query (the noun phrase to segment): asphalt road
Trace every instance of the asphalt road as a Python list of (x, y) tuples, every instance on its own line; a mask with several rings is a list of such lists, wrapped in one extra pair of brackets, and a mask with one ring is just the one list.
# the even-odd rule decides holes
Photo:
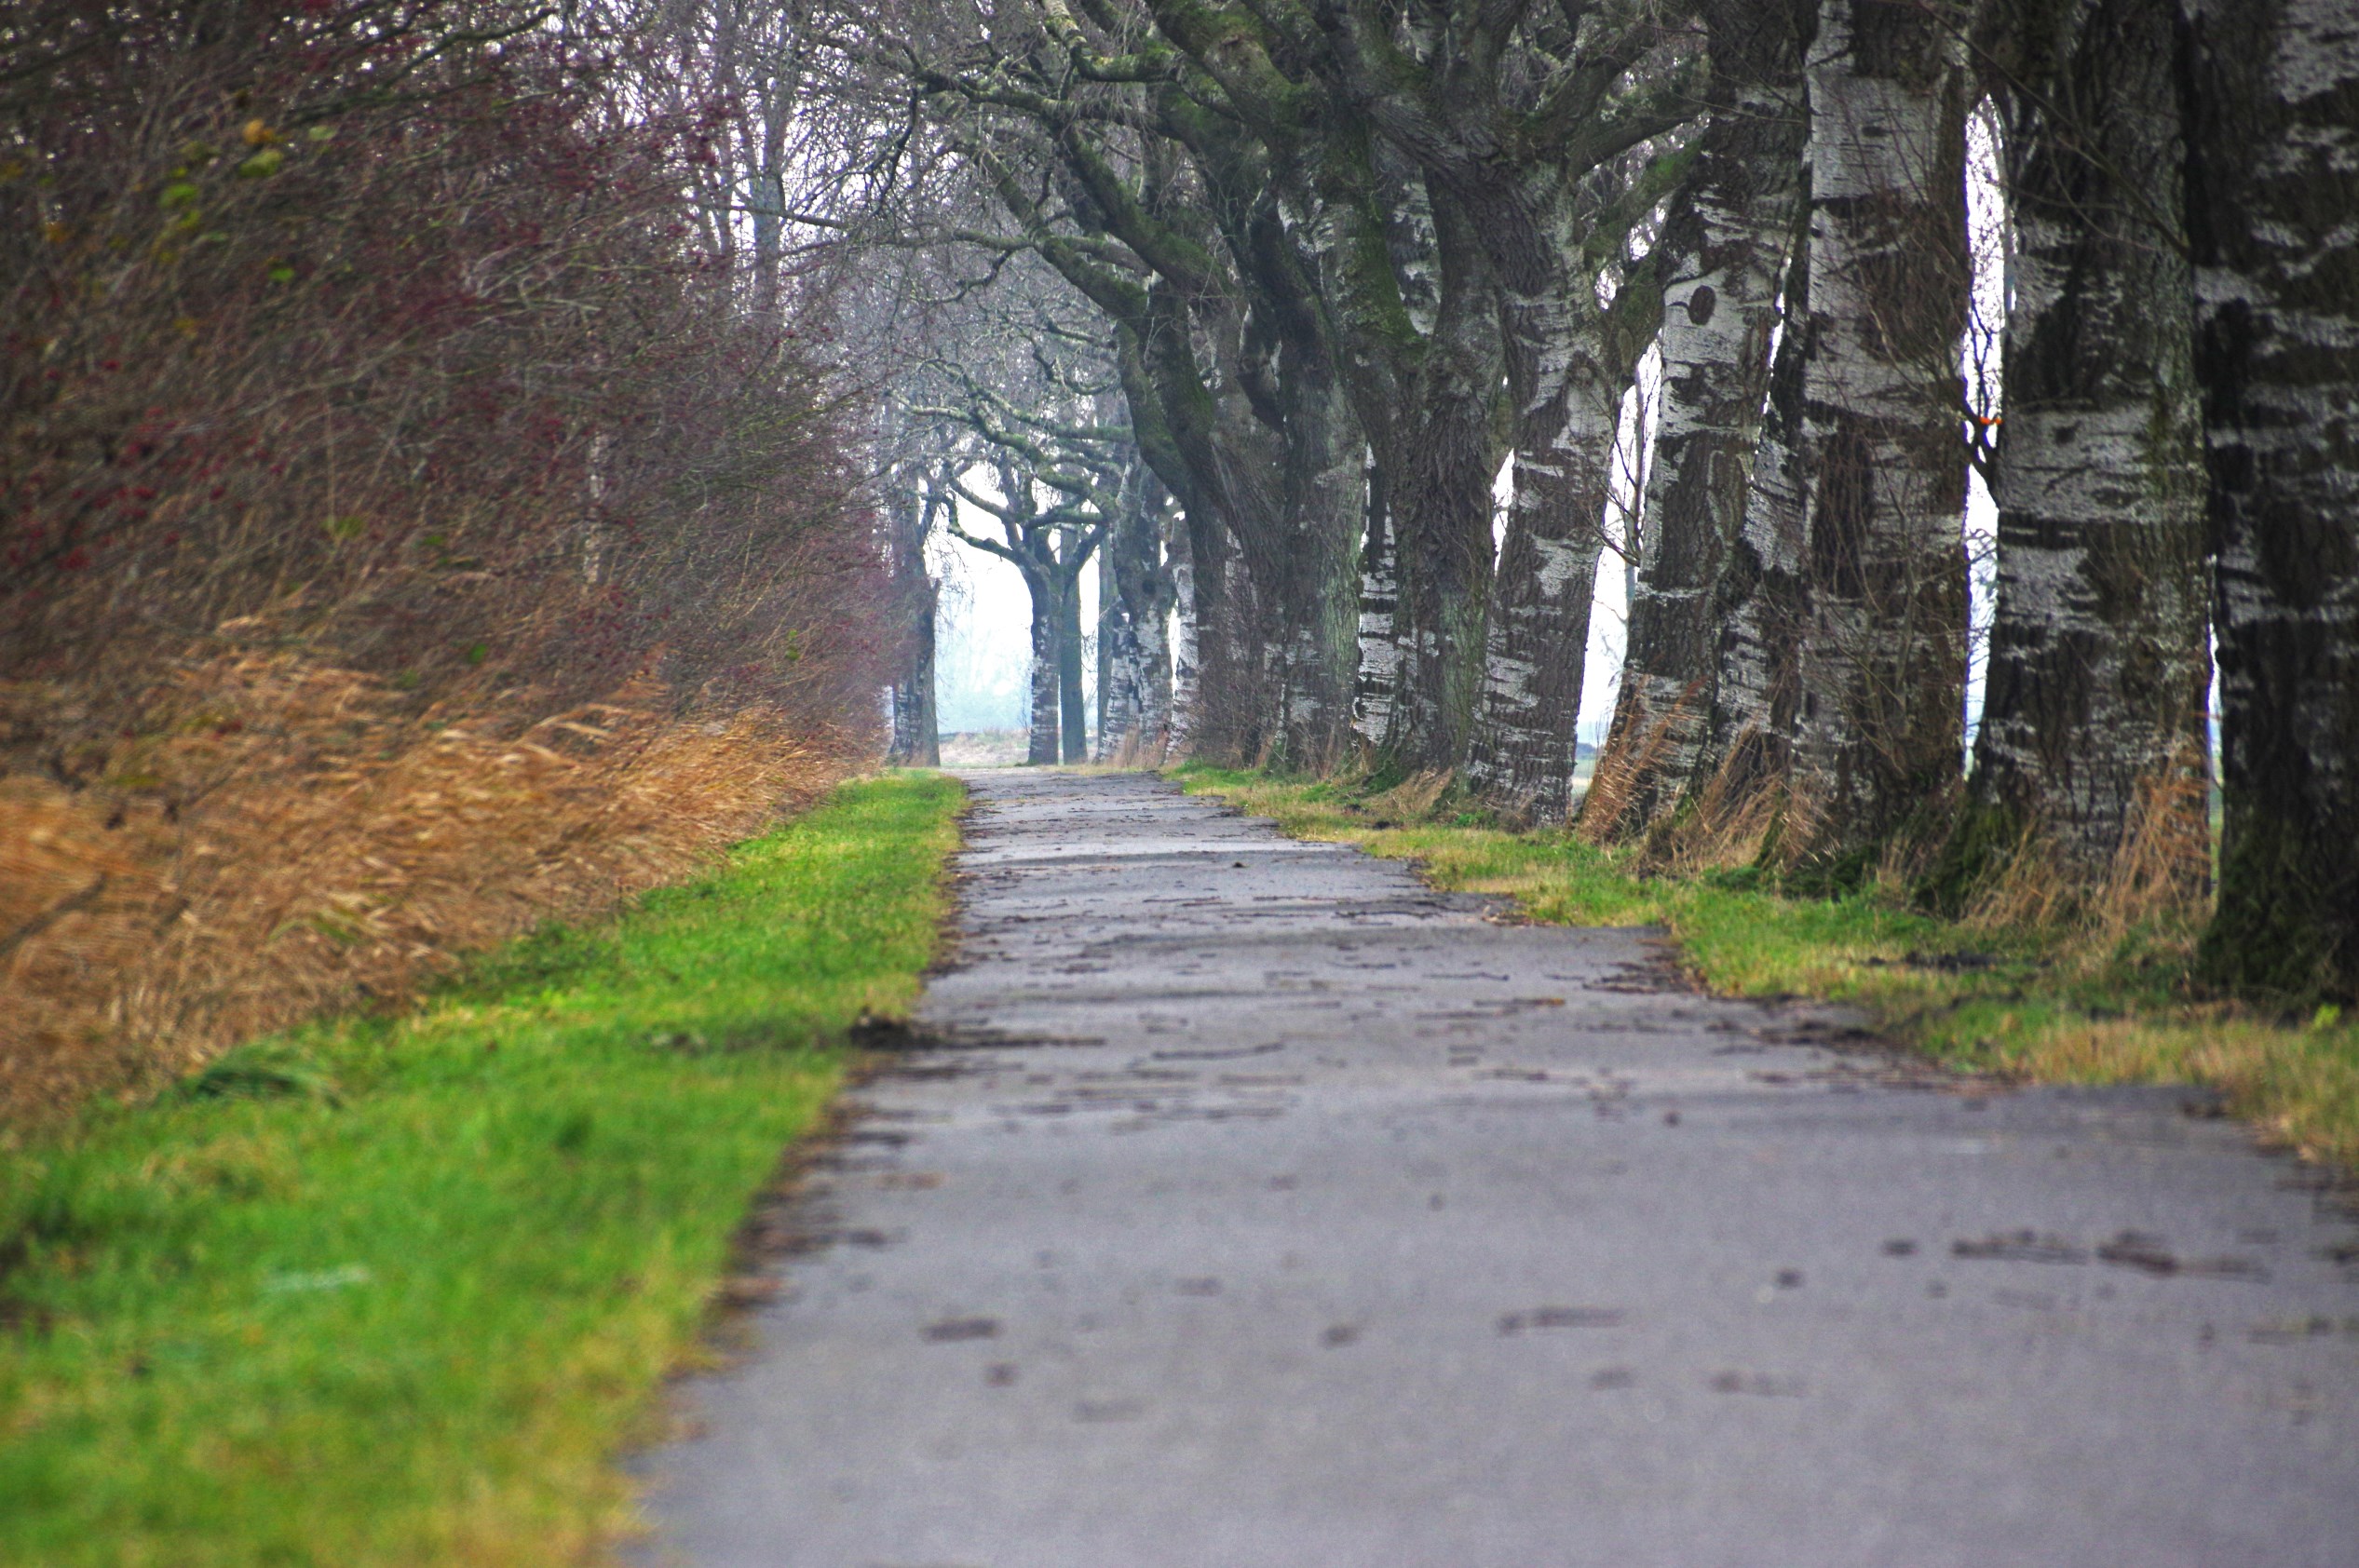
[(1509, 926), (1350, 848), (1298, 844), (1146, 777), (976, 774), (957, 965), (932, 984), (923, 1021), (947, 1045), (904, 1054), (858, 1093), (851, 1129), (768, 1223), (784, 1290), (753, 1318), (745, 1356), (683, 1392), (699, 1435), (648, 1456), (649, 1562), (734, 1568), (2351, 1568), (2359, 1562), (2359, 1232), (2323, 1179), (2169, 1091), (1994, 1090), (1907, 1067), (1820, 1012), (1701, 998), (1672, 984), (1647, 933)]

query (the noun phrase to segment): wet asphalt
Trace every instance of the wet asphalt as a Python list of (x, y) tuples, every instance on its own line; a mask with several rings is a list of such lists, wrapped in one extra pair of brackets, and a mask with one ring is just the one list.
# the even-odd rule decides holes
[(846, 1132), (760, 1223), (780, 1289), (745, 1322), (742, 1355), (681, 1391), (692, 1436), (645, 1457), (647, 1562), (720, 1568), (2213, 1568), (2359, 1565), (2359, 1240), (2345, 1194), (2179, 1090), (2000, 1089), (1912, 1067), (1823, 1009), (1705, 999), (1679, 987), (1648, 932), (1521, 926), (1350, 848), (1300, 843), (1146, 776), (974, 773), (956, 950), (921, 1014), (930, 1043), (896, 1052), (855, 1094)]

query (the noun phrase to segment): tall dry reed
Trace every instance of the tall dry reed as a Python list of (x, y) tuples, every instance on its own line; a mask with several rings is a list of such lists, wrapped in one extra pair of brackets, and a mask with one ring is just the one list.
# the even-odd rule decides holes
[(0, 33), (0, 1115), (36, 1113), (100, 1089), (138, 1091), (240, 1037), (341, 999), (403, 996), (458, 952), (662, 879), (824, 784), (873, 746), (882, 561), (847, 452), (820, 274), (750, 281), (687, 196), (728, 119), (668, 89), (696, 65), (518, 0), (23, 0)]
[[(338, 1003), (400, 1003), (460, 955), (550, 918), (594, 913), (631, 892), (678, 876), (724, 845), (811, 799), (847, 771), (845, 737), (799, 733), (784, 714), (758, 705), (710, 719), (671, 713), (669, 694), (647, 679), (507, 734), (498, 725), (418, 714), (380, 681), (280, 654), (241, 652), (170, 669), (152, 696), (156, 731), (117, 743), (100, 784), (74, 790), (20, 773), (0, 780), (0, 1119), (33, 1118), (97, 1092), (141, 1093), (236, 1042)], [(56, 695), (20, 684), (0, 688), (0, 709), (54, 700)]]

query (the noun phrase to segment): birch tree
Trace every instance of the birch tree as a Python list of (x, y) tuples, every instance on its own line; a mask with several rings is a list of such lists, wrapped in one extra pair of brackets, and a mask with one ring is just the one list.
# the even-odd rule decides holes
[(1098, 762), (1153, 764), (1162, 760), (1170, 748), (1173, 673), (1169, 628), (1179, 596), (1171, 540), (1180, 522), (1169, 493), (1132, 445), (1124, 459), (1112, 525), (1100, 553), (1099, 697)]
[(1742, 501), (1742, 514), (1713, 589), (1713, 617), (1717, 625), (1709, 729), (1697, 769), (1697, 800), (1711, 820), (1698, 823), (1708, 831), (1766, 825), (1764, 809), (1773, 810), (1791, 765), (1793, 732), (1801, 699), (1800, 653), (1809, 613), (1805, 541), (1808, 490), (1802, 447), (1810, 334), (1811, 248), (1806, 241), (1796, 246), (1782, 286), (1781, 330), (1771, 366), (1769, 391)]
[(1381, 745), (1390, 728), (1392, 696), (1397, 683), (1398, 643), (1396, 638), (1398, 602), (1394, 539), (1380, 471), (1370, 463), (1360, 561), (1358, 660), (1352, 722), (1354, 731), (1369, 753)]
[[(1485, 709), (1486, 674), (1523, 669), (1490, 703), (1506, 794), (1561, 814), (1591, 581), (1575, 558), (1593, 550), (1622, 379), (1601, 355), (1593, 248), (1580, 247), (1581, 177), (1692, 113), (1671, 78), (1630, 74), (1672, 38), (1644, 8), (1504, 5), (1445, 19), (1351, 0), (1293, 0), (1268, 6), (1188, 0), (1067, 7), (1042, 0), (1027, 23), (1000, 13), (984, 64), (915, 66), (922, 82), (1029, 127), (1022, 155), (978, 142), (1023, 236), (1119, 321), (1134, 351), (1133, 425), (1189, 518), (1198, 629), (1208, 670), (1230, 661), (1206, 602), (1259, 604), (1258, 642), (1272, 654), (1270, 755), (1297, 764), (1336, 760), (1362, 648), (1360, 568), (1395, 561), (1400, 689), (1384, 702), (1383, 750), (1400, 768), (1457, 768)], [(1518, 572), (1502, 625), (1517, 629), (1492, 658), (1490, 481), (1511, 442), (1529, 453), (1509, 560)], [(1383, 486), (1386, 549), (1366, 558), (1364, 441)], [(1020, 166), (1054, 169), (1052, 203), (1011, 178)], [(1404, 201), (1422, 216), (1408, 256), (1393, 216)], [(1420, 320), (1407, 304), (1422, 291), (1433, 306)], [(1241, 585), (1225, 572), (1225, 547), (1244, 571)], [(1512, 378), (1520, 415), (1502, 401)]]
[(2201, 952), (2202, 970), (2218, 983), (2277, 1000), (2359, 995), (2359, 21), (2349, 0), (2190, 0), (2190, 227), (2197, 277), (2197, 370), (2203, 384), (2217, 570), (2224, 803), (2218, 909)]
[[(1724, 564), (1744, 533), (1750, 481), (1786, 486), (1790, 441), (1765, 449), (1756, 466), (1780, 299), (1806, 193), (1801, 164), (1808, 121), (1801, 79), (1802, 50), (1814, 23), (1809, 2), (1761, 5), (1737, 0), (1709, 11), (1711, 81), (1705, 121), (1652, 253), (1661, 293), (1662, 396), (1655, 457), (1641, 507), (1641, 541), (1620, 695), (1581, 828), (1599, 842), (1640, 833), (1686, 798), (1710, 750), (1723, 628), (1758, 609), (1749, 593), (1782, 553), (1779, 529), (1767, 521), (1753, 552), (1743, 602), (1716, 600)], [(1758, 704), (1745, 704), (1747, 723), (1767, 723)], [(1786, 406), (1798, 414), (1798, 386)]]
[(1875, 0), (1823, 0), (1805, 67), (1810, 98), (1810, 249), (1800, 467), (1808, 484), (1804, 559), (1809, 594), (1791, 776), (1792, 804), (1783, 850), (1842, 880), (1857, 874), (1896, 832), (1931, 831), (1934, 810), (1954, 797), (1961, 762), (1967, 581), (1960, 535), (1967, 466), (1959, 427), (1963, 400), (1956, 354), (1964, 322), (1968, 272), (1962, 184), (1966, 77), (1959, 17), (1941, 5), (1900, 6)]
[(1010, 562), (1023, 577), (1029, 600), (1030, 666), (1028, 764), (1041, 765), (1087, 760), (1078, 611), (1080, 574), (1105, 538), (1109, 520), (1066, 495), (1043, 498), (1042, 490), (1058, 488), (1016, 448), (1001, 445), (986, 459), (994, 476), (993, 494), (975, 490), (950, 462), (941, 470), (943, 488), (998, 523), (1001, 538), (970, 533), (952, 512), (945, 523), (949, 533), (962, 543)]
[(2034, 845), (2044, 865), (2077, 882), (2104, 885), (2127, 849), (2191, 899), (2208, 873), (2204, 699), (2208, 687), (2208, 568), (2200, 410), (2192, 360), (2192, 295), (2178, 170), (2183, 167), (2176, 18), (2144, 0), (2020, 0), (2002, 8), (1998, 51), (2013, 289), (2004, 331), (2002, 420), (1991, 466), (1999, 510), (1996, 606), (1971, 798), (1947, 877), (1954, 895)]
[[(1360, 377), (1363, 414), (1382, 467), (1395, 578), (1398, 673), (1385, 748), (1396, 767), (1465, 768), (1477, 797), (1526, 819), (1561, 820), (1567, 804), (1588, 626), (1619, 407), (1640, 347), (1599, 304), (1597, 272), (1620, 261), (1620, 237), (1659, 195), (1647, 162), (1603, 193), (1594, 175), (1693, 115), (1692, 86), (1681, 68), (1683, 35), (1643, 8), (1505, 4), (1429, 15), (1363, 0), (1307, 0), (1306, 19), (1284, 41), (1349, 102), (1365, 130), (1338, 115), (1327, 189), (1358, 241), (1335, 253), (1358, 268), (1330, 288), (1330, 306), (1346, 316), (1354, 365), (1383, 363), (1389, 374)], [(1373, 221), (1385, 206), (1373, 157), (1356, 153), (1352, 136), (1379, 137), (1412, 162), (1430, 217), (1438, 298), (1428, 331), (1404, 319), (1398, 279), (1370, 275), (1400, 244)], [(1515, 459), (1514, 495), (1496, 562), (1491, 549), (1489, 490), (1500, 436), (1494, 388), (1503, 373), (1511, 395), (1503, 427)], [(1650, 316), (1650, 278), (1622, 277), (1621, 313)], [(1476, 315), (1484, 294), (1496, 294), (1497, 329)]]
[(1202, 711), (1191, 719), (1193, 744), (1208, 754), (1316, 767), (1338, 761), (1346, 745), (1355, 659), (1355, 552), (1362, 516), (1362, 443), (1328, 345), (1302, 237), (1314, 229), (1288, 218), (1307, 199), (1298, 180), (1258, 127), (1223, 102), (1223, 90), (1132, 10), (1011, 7), (966, 54), (909, 48), (911, 74), (939, 98), (965, 106), (964, 147), (987, 173), (1017, 232), (970, 239), (1037, 251), (1112, 318), (1122, 345), (1123, 387), (1141, 450), (1180, 501), (1188, 524)]

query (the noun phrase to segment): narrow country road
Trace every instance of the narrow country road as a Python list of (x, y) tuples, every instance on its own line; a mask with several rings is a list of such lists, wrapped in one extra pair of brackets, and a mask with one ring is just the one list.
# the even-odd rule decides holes
[(2359, 1235), (2320, 1177), (2164, 1091), (1987, 1091), (1860, 1048), (1828, 1015), (1697, 997), (1672, 984), (1647, 933), (1509, 926), (1350, 848), (1296, 843), (1145, 776), (976, 775), (956, 965), (933, 983), (924, 1022), (942, 1039), (862, 1088), (849, 1132), (776, 1223), (796, 1237), (739, 1363), (685, 1390), (698, 1435), (648, 1458), (653, 1562), (735, 1568), (2344, 1568), (2359, 1562)]

